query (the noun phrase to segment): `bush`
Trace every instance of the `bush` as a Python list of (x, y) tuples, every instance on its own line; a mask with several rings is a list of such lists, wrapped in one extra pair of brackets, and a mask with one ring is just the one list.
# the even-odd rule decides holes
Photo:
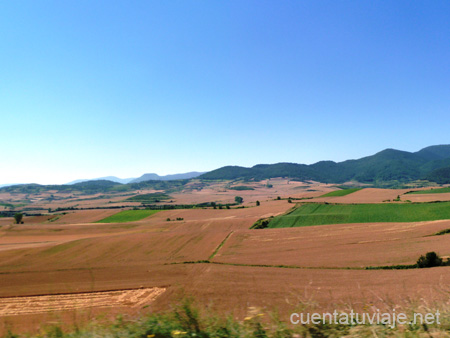
[(435, 267), (444, 265), (442, 258), (438, 256), (435, 252), (429, 252), (424, 256), (422, 255), (417, 261), (417, 267), (420, 268), (424, 268)]
[(22, 220), (23, 218), (23, 214), (21, 213), (16, 213), (14, 216), (14, 217), (16, 224), (23, 224)]
[(256, 206), (260, 206), (260, 202), (258, 201), (256, 201)]
[(235, 196), (235, 202), (239, 204), (242, 204), (243, 202), (243, 198), (239, 196)]
[(250, 229), (263, 229), (268, 228), (270, 222), (273, 218), (273, 216), (268, 217), (270, 218), (264, 218), (260, 219), (253, 224)]

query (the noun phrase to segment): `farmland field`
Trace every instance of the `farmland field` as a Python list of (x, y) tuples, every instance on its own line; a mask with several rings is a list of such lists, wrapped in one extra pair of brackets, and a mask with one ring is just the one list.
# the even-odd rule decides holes
[(343, 189), (330, 192), (325, 194), (319, 197), (330, 197), (341, 196), (345, 196), (350, 194), (359, 190), (361, 190), (361, 188), (354, 188), (350, 189)]
[[(243, 204), (229, 209), (208, 207), (155, 211), (106, 209), (111, 201), (123, 203), (124, 195), (97, 198), (85, 196), (82, 203), (77, 195), (72, 202), (69, 195), (54, 194), (54, 201), (43, 201), (47, 195), (33, 197), (36, 205), (53, 209), (61, 205), (105, 208), (46, 213), (41, 216), (24, 216), (24, 224), (13, 224), (13, 217), (0, 218), (0, 331), (38, 331), (40, 326), (53, 323), (78, 324), (97, 318), (112, 318), (118, 314), (135, 315), (166, 310), (186, 294), (224, 314), (232, 313), (239, 318), (245, 318), (249, 306), (278, 310), (281, 316), (286, 316), (301, 304), (313, 304), (316, 309), (331, 309), (337, 305), (353, 304), (355, 309), (366, 304), (375, 304), (381, 308), (388, 300), (400, 306), (413, 301), (439, 302), (449, 286), (444, 282), (450, 278), (450, 267), (404, 270), (364, 270), (369, 267), (414, 263), (419, 256), (429, 251), (435, 251), (444, 258), (450, 256), (448, 245), (450, 220), (412, 221), (416, 220), (446, 218), (450, 203), (419, 204), (396, 202), (380, 204), (328, 204), (306, 203), (287, 216), (282, 216), (294, 206), (287, 197), (309, 201), (333, 190), (333, 185), (310, 182), (294, 182), (284, 179), (270, 179), (270, 189), (266, 181), (244, 183), (254, 189), (239, 191), (244, 200)], [(204, 183), (200, 189), (191, 188), (170, 194), (174, 205), (209, 202), (232, 203), (237, 192), (229, 189), (231, 181)], [(335, 224), (317, 226), (253, 230), (249, 229), (258, 219), (272, 217), (276, 223), (291, 217), (323, 222), (331, 221)], [(344, 196), (323, 197), (324, 202), (339, 199), (377, 201), (394, 198), (405, 191), (366, 188)], [(149, 190), (133, 192), (135, 196), (156, 193)], [(5, 200), (20, 199), (24, 196), (4, 195)], [(407, 221), (391, 223), (406, 215)], [(154, 294), (151, 290), (166, 290)], [(133, 205), (123, 204), (128, 209)]]
[(125, 210), (127, 211), (122, 211), (101, 220), (97, 221), (97, 223), (117, 223), (132, 222), (141, 220), (150, 216), (153, 215), (159, 211), (156, 210)]
[(429, 194), (446, 193), (450, 193), (450, 187), (447, 187), (443, 188), (437, 188), (433, 189), (421, 190), (409, 192), (406, 194)]
[(269, 224), (269, 228), (292, 227), (299, 227), (317, 225), (333, 224), (356, 223), (393, 222), (415, 222), (450, 219), (450, 202), (443, 202), (441, 203), (415, 203), (397, 204), (393, 203), (375, 204), (321, 204), (315, 203), (303, 204), (288, 214), (276, 217)]

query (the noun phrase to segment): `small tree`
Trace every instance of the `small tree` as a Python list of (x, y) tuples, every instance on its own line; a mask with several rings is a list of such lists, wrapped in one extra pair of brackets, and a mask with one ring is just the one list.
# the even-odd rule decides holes
[(418, 260), (416, 265), (420, 268), (424, 268), (442, 266), (443, 262), (442, 258), (438, 256), (435, 252), (429, 252), (424, 256), (422, 255)]
[(21, 213), (16, 213), (14, 216), (14, 217), (16, 224), (20, 224), (21, 223), (23, 218), (23, 214)]
[(277, 196), (277, 200), (281, 200), (281, 197), (279, 196)]
[(239, 204), (242, 204), (243, 202), (243, 198), (239, 196), (235, 196), (235, 202)]
[(256, 201), (256, 206), (260, 206), (260, 202), (258, 201)]

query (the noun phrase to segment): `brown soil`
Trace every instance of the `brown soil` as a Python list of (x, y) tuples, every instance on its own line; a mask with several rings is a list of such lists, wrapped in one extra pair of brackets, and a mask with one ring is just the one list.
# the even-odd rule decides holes
[[(244, 315), (249, 306), (260, 306), (269, 309), (277, 308), (283, 316), (297, 309), (300, 302), (314, 308), (327, 309), (338, 304), (356, 309), (367, 304), (388, 306), (416, 301), (422, 303), (449, 300), (450, 267), (406, 270), (362, 270), (366, 266), (372, 266), (413, 263), (422, 254), (433, 250), (444, 256), (450, 255), (448, 244), (449, 235), (431, 236), (438, 231), (450, 228), (450, 221), (368, 224), (347, 224), (278, 229), (248, 230), (257, 219), (282, 214), (294, 205), (284, 200), (276, 201), (277, 198), (318, 196), (334, 189), (328, 185), (281, 180), (269, 180), (273, 187), (268, 189), (264, 182), (250, 183), (256, 190), (246, 191), (226, 190), (224, 182), (207, 188), (173, 195), (177, 203), (198, 203), (204, 201), (233, 201), (236, 195), (244, 197), (245, 209), (198, 209), (162, 211), (141, 221), (118, 224), (100, 224), (95, 222), (120, 210), (87, 210), (71, 212), (49, 223), (48, 217), (26, 218), (24, 225), (12, 225), (12, 219), (0, 219), (0, 297), (8, 297), (0, 301), (0, 331), (9, 328), (24, 330), (36, 330), (40, 324), (58, 321), (73, 323), (103, 314), (107, 317), (121, 312), (135, 315), (139, 313), (166, 309), (184, 293), (194, 295), (200, 303), (211, 304), (220, 311)], [(347, 196), (325, 199), (331, 202), (353, 203), (357, 202), (372, 203), (394, 198), (403, 193), (397, 190), (365, 189)], [(147, 306), (139, 302), (138, 293), (154, 287), (167, 290)], [(84, 309), (69, 301), (74, 293), (78, 295)], [(100, 200), (91, 200), (88, 205), (98, 205)], [(261, 206), (255, 207), (255, 200), (261, 201)], [(25, 310), (24, 301), (31, 305)]]

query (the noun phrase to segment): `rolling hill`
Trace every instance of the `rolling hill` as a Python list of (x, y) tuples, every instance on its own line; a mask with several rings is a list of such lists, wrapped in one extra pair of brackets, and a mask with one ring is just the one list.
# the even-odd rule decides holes
[[(200, 179), (246, 179), (258, 180), (279, 177), (288, 177), (295, 180), (313, 180), (328, 183), (341, 183), (349, 181), (355, 181), (372, 184), (378, 184), (391, 181), (406, 182), (421, 179), (433, 178), (437, 175), (429, 176), (432, 172), (443, 168), (450, 167), (450, 145), (429, 146), (417, 152), (409, 152), (392, 149), (386, 149), (375, 154), (359, 159), (340, 162), (326, 161), (321, 161), (310, 165), (291, 163), (261, 164), (248, 168), (236, 166), (226, 166), (212, 171), (199, 176)], [(436, 174), (442, 176), (443, 172), (439, 171)]]
[(259, 164), (250, 168), (238, 166), (227, 166), (205, 173), (191, 172), (183, 174), (160, 176), (156, 174), (146, 174), (125, 184), (108, 180), (93, 180), (63, 185), (51, 185), (25, 184), (0, 187), (0, 191), (11, 192), (34, 193), (53, 190), (63, 192), (101, 193), (110, 192), (123, 192), (149, 188), (169, 192), (181, 189), (190, 179), (195, 178), (203, 180), (233, 180), (237, 179), (252, 180), (260, 180), (278, 177), (285, 177), (294, 180), (312, 180), (327, 183), (341, 183), (353, 181), (375, 185), (393, 185), (393, 183), (404, 183), (420, 179), (428, 180), (440, 184), (450, 183), (450, 145), (437, 145), (424, 148), (416, 152), (410, 152), (391, 149), (386, 149), (373, 155), (354, 160), (349, 160), (341, 162), (327, 161), (321, 161), (310, 165), (293, 163)]

